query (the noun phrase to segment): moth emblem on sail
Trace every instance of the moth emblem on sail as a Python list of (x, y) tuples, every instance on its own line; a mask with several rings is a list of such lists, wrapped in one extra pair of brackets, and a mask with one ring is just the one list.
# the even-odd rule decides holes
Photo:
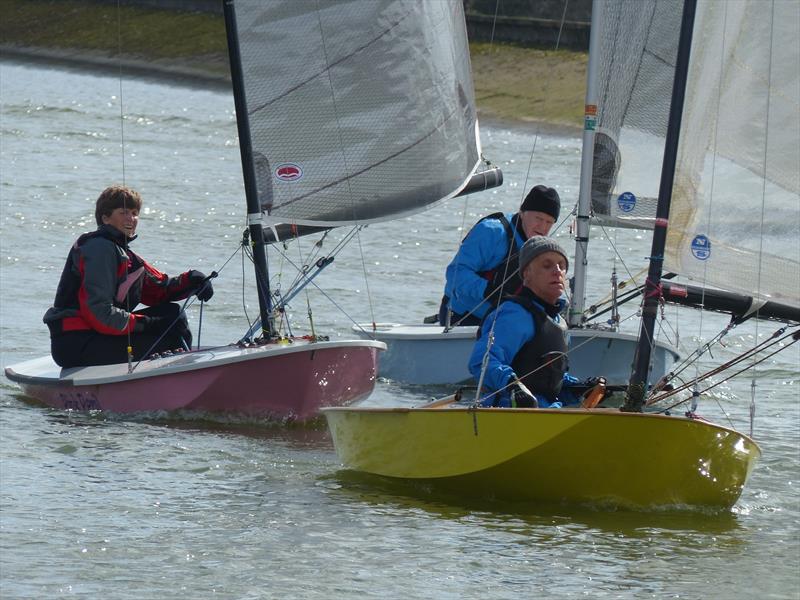
[(617, 202), (620, 210), (626, 213), (633, 211), (636, 206), (637, 201), (636, 197), (633, 193), (629, 192), (624, 192), (618, 197)]
[(711, 244), (709, 239), (705, 235), (699, 234), (693, 239), (691, 245), (691, 249), (693, 256), (699, 260), (705, 261), (710, 257), (711, 251)]
[(286, 182), (292, 182), (301, 179), (303, 175), (303, 170), (299, 165), (292, 163), (283, 163), (285, 164), (278, 165), (275, 170), (275, 175), (276, 179)]

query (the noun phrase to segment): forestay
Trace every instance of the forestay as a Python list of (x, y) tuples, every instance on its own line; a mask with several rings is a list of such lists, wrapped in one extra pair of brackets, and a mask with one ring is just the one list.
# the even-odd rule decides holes
[(665, 257), (665, 268), (707, 285), (796, 307), (800, 306), (800, 243), (797, 236), (800, 221), (800, 2), (755, 0), (734, 2), (705, 0), (699, 3), (695, 29)]
[(340, 2), (321, 2), (306, 0), (238, 1), (236, 2), (244, 79), (260, 204), (272, 223), (330, 226), (377, 221), (415, 212), (460, 191), (479, 162), (480, 148), (462, 1), (375, 0)]

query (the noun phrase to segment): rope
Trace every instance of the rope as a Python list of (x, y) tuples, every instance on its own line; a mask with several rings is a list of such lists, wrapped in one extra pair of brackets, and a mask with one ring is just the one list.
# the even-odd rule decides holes
[(357, 232), (357, 238), (358, 244), (364, 276), (365, 286), (367, 294), (368, 304), (370, 313), (373, 332), (377, 330), (374, 308), (369, 283), (368, 274), (366, 266), (366, 260), (365, 260), (360, 232), (360, 226)]
[[(785, 334), (788, 327), (781, 327), (769, 339), (742, 353), (730, 360), (714, 368), (688, 383), (653, 397), (647, 401), (646, 405), (652, 405), (689, 388), (697, 381), (702, 381), (731, 368), (751, 358), (754, 359), (753, 365), (748, 366), (727, 377), (726, 380), (752, 368), (756, 365), (796, 343), (800, 338), (799, 332)], [(791, 338), (789, 342), (767, 355), (755, 361), (755, 355), (768, 349), (776, 344), (782, 344)], [(710, 386), (703, 391), (711, 389), (724, 382), (724, 380)], [(672, 406), (677, 406), (687, 400), (683, 400)]]
[[(117, 0), (117, 32), (118, 54), (118, 77), (119, 99), (120, 114), (119, 115), (121, 164), (122, 176), (122, 185), (125, 185), (126, 180), (125, 157), (124, 118), (123, 93), (122, 68), (121, 15), (120, 0)], [(128, 373), (132, 373), (135, 367), (133, 365), (133, 355), (132, 332), (129, 330), (126, 335), (127, 337), (127, 344), (126, 351), (127, 355)], [(130, 314), (132, 311), (130, 304), (130, 298), (126, 295), (126, 311)], [(128, 248), (128, 242), (126, 235), (124, 246), (127, 253)], [(123, 208), (127, 208), (125, 205), (127, 201), (123, 201)]]

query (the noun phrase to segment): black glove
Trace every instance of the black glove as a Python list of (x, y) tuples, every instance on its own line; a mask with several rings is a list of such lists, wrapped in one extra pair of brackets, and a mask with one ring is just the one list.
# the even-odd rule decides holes
[(197, 298), (203, 302), (210, 300), (213, 296), (214, 293), (210, 278), (200, 271), (192, 270), (188, 274), (190, 286), (197, 288), (196, 294)]
[(133, 331), (136, 333), (150, 333), (159, 334), (168, 329), (172, 321), (166, 317), (139, 316), (135, 322)]
[(589, 377), (583, 381), (578, 384), (579, 386), (589, 388), (593, 388), (602, 381), (604, 384), (607, 380), (603, 377)]
[(536, 398), (525, 385), (516, 379), (510, 386), (510, 390), (511, 408), (538, 408), (538, 402)]

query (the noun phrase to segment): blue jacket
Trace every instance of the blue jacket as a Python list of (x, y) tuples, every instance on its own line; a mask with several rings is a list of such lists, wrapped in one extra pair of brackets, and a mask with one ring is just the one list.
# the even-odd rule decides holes
[[(458, 252), (446, 269), (445, 295), (449, 298), (450, 307), (453, 312), (464, 315), (475, 309), (472, 314), (482, 319), (491, 309), (489, 302), (483, 302), (488, 282), (479, 273), (499, 267), (507, 256), (508, 244), (508, 236), (502, 222), (497, 219), (487, 219), (479, 222), (473, 227), (462, 242)], [(514, 232), (514, 252), (518, 252), (525, 241), (515, 227)], [(506, 217), (510, 223), (515, 213), (507, 213)], [(509, 273), (516, 269), (517, 265), (508, 265)]]
[[(510, 406), (510, 398), (508, 389), (504, 389), (517, 375), (511, 367), (513, 360), (522, 347), (536, 336), (535, 322), (530, 312), (515, 302), (506, 302), (500, 304), (496, 311), (489, 312), (481, 328), (480, 337), (476, 342), (469, 360), (469, 372), (479, 381), (488, 343), (489, 334), (494, 323), (494, 341), (489, 352), (487, 366), (483, 381), (483, 390), (486, 394), (484, 404), (491, 406), (495, 398), (495, 391), (500, 395), (500, 406)], [(564, 394), (565, 398), (544, 398), (537, 396), (539, 406), (545, 408), (556, 402), (571, 402), (575, 400), (572, 392)], [(577, 383), (577, 379), (565, 372), (564, 379), (565, 386)], [(562, 321), (557, 314), (553, 321), (557, 323)], [(563, 297), (558, 301), (562, 308), (565, 301)]]

